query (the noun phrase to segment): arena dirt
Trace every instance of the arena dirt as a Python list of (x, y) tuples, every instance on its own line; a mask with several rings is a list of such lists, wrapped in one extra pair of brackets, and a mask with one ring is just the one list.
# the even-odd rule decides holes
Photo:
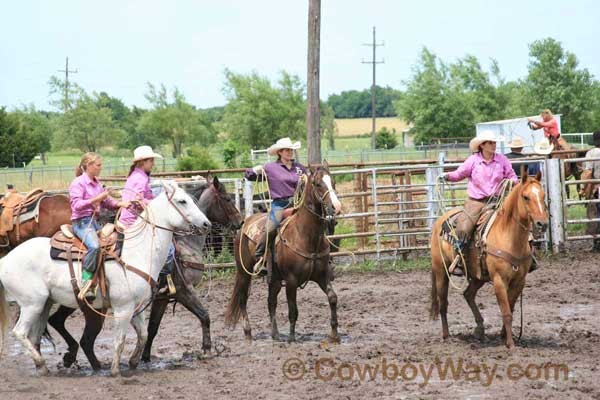
[[(564, 398), (579, 399), (600, 398), (600, 375), (597, 364), (600, 357), (600, 269), (596, 254), (577, 250), (567, 255), (544, 261), (540, 269), (528, 277), (524, 298), (524, 335), (511, 354), (500, 340), (501, 319), (492, 288), (489, 284), (481, 289), (478, 299), (485, 321), (487, 339), (480, 343), (472, 334), (475, 320), (458, 290), (451, 290), (449, 311), (450, 339), (442, 342), (440, 320), (428, 320), (430, 273), (424, 269), (402, 272), (339, 273), (334, 283), (338, 295), (341, 344), (332, 345), (325, 341), (329, 328), (329, 309), (325, 296), (314, 283), (299, 293), (298, 342), (293, 344), (271, 341), (267, 315), (266, 284), (260, 280), (253, 283), (249, 309), (254, 338), (253, 344), (245, 343), (240, 326), (233, 331), (223, 328), (223, 315), (232, 286), (232, 279), (213, 280), (204, 305), (210, 310), (214, 349), (211, 358), (200, 355), (201, 334), (199, 321), (178, 305), (174, 316), (168, 311), (155, 343), (152, 362), (130, 372), (126, 364), (134, 344), (134, 331), (130, 330), (122, 364), (123, 376), (115, 379), (107, 376), (112, 347), (112, 323), (108, 322), (97, 343), (97, 353), (106, 366), (102, 373), (93, 373), (81, 351), (78, 366), (68, 369), (61, 367), (65, 344), (54, 332), (56, 351), (46, 344), (42, 347), (51, 372), (48, 377), (37, 377), (32, 362), (10, 333), (0, 363), (0, 399), (20, 400), (25, 399), (261, 399), (462, 398)], [(278, 317), (281, 334), (287, 333), (287, 306), (283, 289), (279, 298)], [(77, 337), (82, 332), (82, 320), (77, 312), (66, 324)], [(518, 309), (515, 314), (515, 334), (519, 331), (520, 317)], [(446, 377), (440, 375), (448, 367)], [(201, 293), (208, 293), (206, 284)]]

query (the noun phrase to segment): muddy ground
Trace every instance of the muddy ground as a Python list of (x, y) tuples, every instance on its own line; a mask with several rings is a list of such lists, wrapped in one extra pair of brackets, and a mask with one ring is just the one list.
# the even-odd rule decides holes
[[(51, 373), (49, 377), (36, 377), (32, 361), (10, 334), (0, 364), (0, 399), (55, 399), (72, 398), (95, 399), (275, 399), (280, 398), (321, 399), (396, 398), (600, 398), (600, 374), (597, 363), (600, 358), (600, 269), (597, 255), (577, 249), (568, 255), (544, 261), (541, 269), (529, 276), (524, 298), (525, 318), (524, 334), (514, 353), (510, 354), (500, 341), (501, 319), (491, 285), (481, 288), (478, 299), (485, 321), (487, 339), (480, 343), (472, 334), (474, 323), (472, 315), (458, 290), (451, 290), (449, 317), (451, 338), (444, 343), (441, 339), (441, 322), (428, 320), (430, 276), (427, 270), (399, 272), (338, 272), (334, 285), (338, 295), (341, 344), (331, 346), (324, 341), (329, 330), (329, 309), (325, 296), (314, 283), (299, 293), (298, 343), (272, 342), (267, 317), (266, 284), (259, 280), (254, 282), (249, 309), (255, 341), (250, 345), (244, 341), (241, 328), (226, 330), (223, 324), (225, 306), (232, 287), (231, 278), (213, 280), (205, 305), (210, 309), (214, 350), (212, 358), (203, 357), (198, 351), (201, 344), (200, 323), (179, 305), (175, 314), (166, 315), (154, 346), (154, 361), (130, 372), (123, 357), (123, 377), (109, 378), (107, 368), (98, 374), (93, 373), (81, 352), (77, 367), (66, 369), (61, 366), (65, 343), (56, 336), (56, 351), (46, 344), (43, 348)], [(112, 347), (112, 325), (110, 321), (98, 339), (97, 352), (104, 363), (109, 364)], [(287, 333), (287, 304), (282, 290), (278, 312), (281, 333)], [(79, 336), (83, 322), (77, 314), (67, 321), (69, 329)], [(125, 352), (128, 358), (134, 344), (134, 333), (131, 328)], [(443, 377), (443, 367), (450, 367), (449, 362), (457, 369)], [(518, 310), (515, 314), (516, 334), (520, 325)], [(305, 369), (294, 365), (299, 359)], [(284, 376), (284, 364), (291, 378)], [(208, 293), (206, 284), (201, 293)]]

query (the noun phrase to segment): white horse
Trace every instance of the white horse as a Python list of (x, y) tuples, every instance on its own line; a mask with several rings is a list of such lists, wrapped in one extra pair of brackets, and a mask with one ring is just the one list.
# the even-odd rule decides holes
[[(21, 312), (13, 331), (14, 335), (30, 353), (40, 376), (49, 373), (39, 349), (41, 337), (46, 327), (51, 304), (56, 303), (73, 308), (78, 307), (71, 283), (67, 261), (50, 259), (50, 238), (34, 238), (21, 244), (0, 260), (0, 352), (8, 322), (8, 312), (5, 291), (19, 304)], [(205, 237), (212, 225), (190, 196), (173, 182), (163, 182), (164, 191), (152, 201), (133, 225), (125, 231), (125, 239), (121, 257), (124, 262), (148, 274), (156, 281), (166, 259), (174, 230), (186, 230), (196, 226)], [(143, 313), (133, 316), (136, 309), (147, 302), (151, 294), (149, 282), (136, 274), (125, 270), (115, 261), (106, 261), (105, 273), (109, 288), (109, 300), (115, 318), (116, 330), (111, 376), (119, 375), (119, 364), (125, 341), (128, 322), (132, 324), (137, 334), (137, 344), (128, 364), (132, 369), (137, 367), (147, 338), (147, 331)], [(99, 297), (94, 303), (95, 308), (101, 308), (102, 301)]]

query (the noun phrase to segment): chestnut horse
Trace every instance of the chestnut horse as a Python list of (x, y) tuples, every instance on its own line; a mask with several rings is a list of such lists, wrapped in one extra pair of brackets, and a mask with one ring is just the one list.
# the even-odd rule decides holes
[(13, 230), (7, 232), (9, 242), (9, 246), (0, 248), (0, 256), (6, 255), (10, 250), (25, 241), (34, 237), (50, 237), (59, 230), (62, 224), (69, 224), (71, 219), (71, 210), (68, 197), (63, 195), (48, 195), (41, 198), (39, 205), (39, 214), (37, 220), (34, 218), (20, 223), (18, 229), (19, 234), (17, 239), (17, 226), (15, 225)]
[[(510, 192), (497, 212), (497, 216), (490, 229), (486, 241), (488, 248), (483, 257), (484, 264), (487, 268), (490, 280), (493, 284), (502, 316), (503, 324), (502, 337), (505, 337), (507, 347), (512, 350), (515, 346), (512, 335), (512, 318), (515, 304), (525, 285), (525, 279), (531, 265), (531, 248), (528, 240), (532, 229), (543, 231), (548, 227), (548, 216), (543, 189), (540, 183), (541, 174), (539, 171), (535, 178), (529, 177), (525, 172), (520, 183)], [(443, 340), (449, 337), (447, 317), (449, 277), (446, 266), (451, 264), (454, 257), (454, 247), (440, 236), (443, 223), (453, 211), (449, 211), (439, 218), (433, 226), (431, 244), (432, 270), (431, 304), (430, 317), (434, 320), (441, 313)], [(484, 336), (483, 318), (475, 301), (476, 293), (486, 281), (474, 278), (475, 266), (468, 263), (470, 258), (466, 258), (469, 283), (463, 294), (474, 315), (476, 323), (475, 335), (482, 340)], [(495, 254), (490, 253), (490, 248), (496, 248)]]
[[(202, 304), (200, 298), (194, 289), (200, 282), (204, 273), (204, 267), (194, 260), (199, 260), (199, 255), (204, 245), (204, 236), (196, 235), (175, 237), (177, 252), (177, 269), (171, 274), (176, 288), (176, 294), (172, 296), (165, 295), (158, 295), (152, 299), (150, 317), (148, 325), (148, 338), (142, 356), (142, 361), (149, 361), (153, 341), (158, 331), (163, 316), (170, 301), (175, 301), (181, 304), (196, 316), (201, 321), (203, 341), (202, 348), (205, 353), (211, 351), (210, 321), (209, 314)], [(197, 199), (199, 209), (204, 213), (211, 223), (217, 223), (226, 227), (237, 230), (241, 227), (243, 220), (235, 205), (231, 195), (227, 193), (225, 186), (215, 177), (207, 179), (209, 183), (189, 192), (192, 198)], [(104, 319), (101, 315), (91, 311), (86, 311), (84, 332), (80, 341), (81, 346), (93, 370), (100, 370), (101, 366), (94, 352), (94, 343), (103, 326)], [(77, 342), (66, 329), (65, 324), (66, 318), (76, 310), (62, 305), (49, 319), (49, 324), (67, 341), (68, 349), (63, 358), (64, 367), (70, 367), (76, 360), (79, 347)]]
[[(330, 246), (325, 237), (330, 228), (330, 222), (341, 209), (341, 205), (335, 193), (331, 177), (326, 164), (316, 169), (310, 168), (310, 175), (300, 181), (297, 191), (301, 196), (300, 204), (294, 214), (283, 221), (278, 233), (278, 238), (272, 247), (275, 253), (268, 251), (272, 264), (272, 273), (268, 286), (268, 307), (271, 324), (271, 335), (274, 340), (280, 340), (276, 319), (277, 298), (284, 280), (288, 305), (288, 313), (290, 324), (288, 342), (295, 342), (295, 325), (299, 314), (296, 301), (297, 289), (309, 281), (315, 281), (327, 296), (331, 313), (331, 332), (330, 339), (335, 342), (339, 341), (337, 314), (337, 296), (332, 287), (332, 269), (329, 262)], [(252, 341), (251, 328), (246, 309), (252, 276), (248, 273), (256, 261), (254, 254), (257, 243), (249, 238), (246, 231), (256, 222), (263, 228), (268, 214), (255, 214), (245, 221), (245, 228), (238, 233), (234, 242), (234, 250), (237, 268), (233, 292), (225, 316), (226, 325), (233, 328), (242, 317), (245, 339)]]

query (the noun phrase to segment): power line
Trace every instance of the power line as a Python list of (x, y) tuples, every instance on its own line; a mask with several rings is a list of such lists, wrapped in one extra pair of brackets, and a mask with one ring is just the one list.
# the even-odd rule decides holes
[(372, 99), (372, 123), (371, 146), (374, 150), (376, 146), (376, 97), (375, 93), (376, 87), (376, 64), (383, 64), (386, 60), (377, 61), (376, 56), (376, 48), (380, 46), (384, 46), (384, 42), (380, 43), (376, 43), (376, 28), (374, 25), (373, 30), (373, 39), (372, 43), (367, 44), (363, 44), (363, 46), (372, 46), (372, 51), (373, 53), (372, 60), (368, 61), (362, 61), (363, 64), (372, 64), (372, 85), (371, 89)]
[(66, 57), (65, 69), (63, 70), (58, 70), (58, 72), (64, 72), (65, 74), (65, 82), (64, 97), (65, 95), (64, 104), (64, 111), (66, 112), (68, 109), (70, 104), (69, 101), (69, 73), (76, 73), (79, 71), (77, 70), (69, 70), (69, 59), (70, 58)]

